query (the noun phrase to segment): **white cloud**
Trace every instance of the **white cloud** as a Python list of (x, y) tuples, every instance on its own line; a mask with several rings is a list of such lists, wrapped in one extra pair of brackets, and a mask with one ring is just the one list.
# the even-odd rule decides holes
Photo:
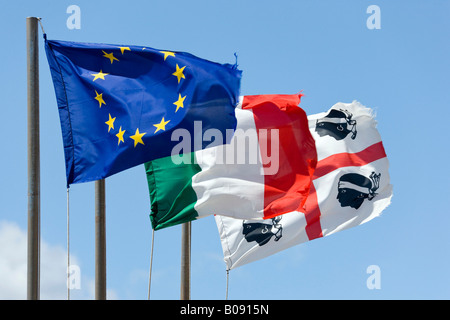
[[(27, 232), (21, 229), (17, 224), (7, 221), (0, 221), (0, 300), (22, 300), (27, 299)], [(45, 300), (67, 299), (67, 253), (66, 249), (61, 246), (50, 245), (41, 239), (40, 292), (40, 299)], [(70, 293), (71, 299), (94, 299), (94, 281), (81, 275), (80, 280), (81, 285), (79, 289), (72, 289)], [(117, 295), (114, 290), (108, 290), (107, 294), (109, 299), (117, 299)], [(71, 265), (78, 265), (77, 258), (71, 255), (70, 258)]]
[(27, 249), (27, 236), (17, 225), (3, 221), (0, 224), (0, 282), (2, 285), (0, 287), (0, 299), (26, 299), (27, 291), (27, 265), (26, 261)]

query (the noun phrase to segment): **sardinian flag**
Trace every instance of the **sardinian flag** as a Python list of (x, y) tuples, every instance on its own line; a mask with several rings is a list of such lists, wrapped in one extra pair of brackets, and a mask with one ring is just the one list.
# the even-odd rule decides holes
[(242, 220), (216, 215), (215, 219), (219, 230), (225, 260), (228, 270), (266, 257), (293, 246), (365, 223), (380, 215), (391, 202), (392, 192), (388, 170), (389, 164), (376, 124), (372, 111), (355, 101), (349, 104), (337, 103), (327, 112), (314, 115), (308, 117), (310, 131), (316, 142), (318, 161), (310, 191), (303, 210), (288, 213), (266, 220), (257, 221)]

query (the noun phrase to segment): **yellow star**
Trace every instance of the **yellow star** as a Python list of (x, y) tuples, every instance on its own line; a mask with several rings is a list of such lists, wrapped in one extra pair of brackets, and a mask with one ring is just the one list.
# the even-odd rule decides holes
[(101, 69), (100, 72), (95, 74), (90, 74), (93, 76), (94, 76), (93, 82), (94, 81), (100, 78), (100, 79), (105, 80), (104, 76), (105, 77), (107, 75), (109, 75), (109, 73), (103, 73)]
[(185, 98), (186, 98), (186, 96), (182, 97), (181, 98), (181, 94), (179, 94), (179, 97), (177, 101), (172, 104), (175, 104), (177, 107), (175, 112), (177, 112), (179, 108), (184, 108), (184, 107), (183, 103)]
[(125, 50), (131, 51), (129, 47), (119, 47), (121, 51), (121, 52), (123, 55)]
[(108, 131), (109, 133), (111, 128), (114, 129), (114, 122), (116, 118), (115, 116), (113, 119), (109, 113), (109, 120), (106, 122), (105, 122), (108, 126)]
[(102, 50), (102, 51), (104, 54), (103, 56), (109, 59), (110, 59), (111, 63), (112, 64), (114, 60), (119, 61), (116, 57), (113, 56), (113, 52), (109, 53), (109, 54)]
[(178, 84), (180, 81), (182, 77), (184, 79), (185, 77), (183, 73), (183, 71), (185, 67), (184, 65), (182, 68), (179, 68), (178, 64), (176, 64), (176, 73), (175, 71), (172, 75), (176, 76), (178, 79)]
[(164, 54), (164, 62), (168, 56), (172, 56), (175, 57), (175, 53), (174, 52), (166, 51), (159, 51)]
[(130, 136), (130, 138), (134, 140), (134, 146), (135, 148), (137, 144), (140, 143), (144, 145), (144, 144), (142, 140), (142, 136), (143, 136), (147, 133), (139, 133), (139, 129), (137, 127), (135, 135)]
[(122, 126), (121, 128), (120, 126), (119, 133), (116, 134), (116, 135), (118, 139), (118, 144), (119, 146), (120, 142), (124, 142), (124, 140), (123, 136), (125, 132), (125, 130), (122, 130)]
[(166, 121), (164, 120), (164, 116), (159, 124), (155, 124), (153, 125), (157, 128), (154, 133), (159, 132), (157, 131), (161, 130), (165, 131), (165, 127), (170, 121), (171, 120)]
[(98, 94), (97, 90), (96, 92), (95, 90), (96, 95), (95, 99), (99, 102), (99, 106), (101, 109), (101, 105), (103, 104), (107, 105), (106, 104), (103, 99), (102, 94), (104, 93)]

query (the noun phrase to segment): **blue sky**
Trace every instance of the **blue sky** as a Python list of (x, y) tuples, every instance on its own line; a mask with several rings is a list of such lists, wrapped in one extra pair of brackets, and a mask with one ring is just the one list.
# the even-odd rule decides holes
[[(445, 167), (449, 153), (449, 137), (446, 120), (449, 116), (450, 1), (349, 1), (196, 1), (26, 1), (2, 2), (0, 12), (2, 105), (0, 174), (0, 258), (2, 262), (0, 299), (26, 299), (26, 281), (27, 176), (26, 73), (25, 20), (27, 16), (40, 16), (49, 39), (139, 45), (163, 49), (189, 52), (203, 58), (223, 63), (233, 63), (237, 52), (239, 68), (243, 71), (241, 94), (290, 94), (303, 90), (304, 96), (300, 106), (309, 114), (324, 112), (337, 102), (358, 101), (376, 111), (379, 130), (390, 162), (391, 183), (394, 187), (393, 201), (381, 217), (361, 226), (289, 249), (270, 257), (230, 271), (229, 299), (450, 299), (449, 253), (450, 237), (446, 229), (450, 224), (449, 176)], [(106, 178), (107, 287), (109, 299), (147, 299), (151, 238), (148, 190), (143, 165)], [(41, 299), (65, 299), (66, 205), (65, 171), (61, 132), (55, 97), (40, 32), (41, 218), (42, 253), (41, 260)], [(212, 216), (192, 222), (191, 299), (224, 299), (226, 287), (225, 265), (215, 221)], [(70, 237), (72, 261), (81, 268), (81, 289), (70, 292), (73, 299), (93, 299), (94, 261), (94, 182), (70, 186)], [(156, 231), (151, 294), (152, 299), (180, 299), (180, 226)], [(77, 4), (81, 11), (81, 29), (67, 29), (67, 6)], [(366, 285), (369, 265), (378, 265), (381, 272), (381, 288), (369, 290)], [(378, 5), (381, 13), (381, 29), (367, 29), (366, 22), (370, 15), (366, 11), (369, 5)]]

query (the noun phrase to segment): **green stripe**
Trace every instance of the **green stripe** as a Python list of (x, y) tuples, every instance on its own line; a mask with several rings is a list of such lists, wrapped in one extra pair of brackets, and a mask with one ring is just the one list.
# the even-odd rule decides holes
[(197, 198), (196, 194), (192, 187), (192, 177), (201, 170), (200, 166), (194, 162), (195, 153), (191, 153), (191, 164), (174, 164), (171, 157), (162, 158), (146, 163), (145, 166), (149, 190), (151, 205), (151, 210), (150, 217), (153, 229), (157, 230), (183, 223), (194, 220), (198, 215), (194, 208)]

